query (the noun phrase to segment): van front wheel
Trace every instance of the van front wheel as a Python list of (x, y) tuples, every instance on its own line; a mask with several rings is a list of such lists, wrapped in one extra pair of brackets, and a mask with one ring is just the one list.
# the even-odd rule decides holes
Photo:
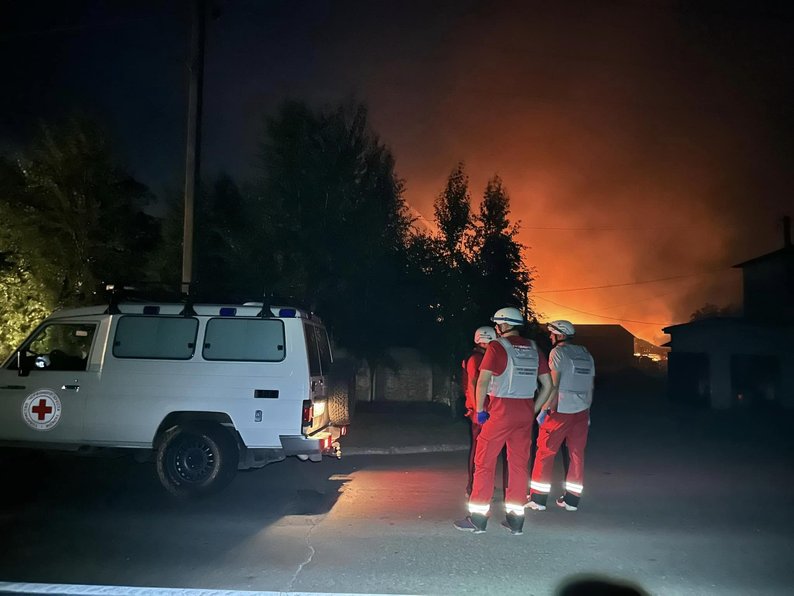
[(173, 495), (180, 498), (187, 498), (203, 496), (219, 491), (231, 482), (237, 470), (239, 458), (239, 451), (232, 434), (220, 425), (187, 425), (173, 427), (166, 432), (158, 446), (156, 460), (157, 473), (162, 485)]

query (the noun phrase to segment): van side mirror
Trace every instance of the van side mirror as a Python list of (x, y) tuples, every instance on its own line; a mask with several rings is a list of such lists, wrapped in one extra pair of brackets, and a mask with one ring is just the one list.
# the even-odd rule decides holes
[(23, 350), (19, 350), (17, 353), (17, 366), (18, 376), (28, 376), (30, 371), (25, 365), (25, 360), (23, 357)]

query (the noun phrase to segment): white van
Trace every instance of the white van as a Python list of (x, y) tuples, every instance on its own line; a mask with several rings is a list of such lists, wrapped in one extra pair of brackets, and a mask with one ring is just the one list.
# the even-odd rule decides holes
[(292, 455), (318, 462), (324, 454), (340, 456), (339, 438), (346, 434), (352, 409), (346, 380), (331, 377), (332, 353), (326, 330), (319, 318), (293, 307), (264, 307), (260, 304), (231, 305), (156, 303), (125, 303), (57, 311), (45, 320), (3, 364), (0, 374), (0, 446), (38, 447), (48, 449), (91, 450), (98, 447), (138, 449), (142, 459), (153, 452), (159, 478), (168, 492), (184, 498), (218, 490), (230, 482), (238, 469), (256, 468)]

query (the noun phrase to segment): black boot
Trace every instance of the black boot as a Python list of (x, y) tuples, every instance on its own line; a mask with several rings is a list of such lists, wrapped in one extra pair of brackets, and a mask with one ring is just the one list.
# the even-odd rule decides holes
[(473, 513), (462, 519), (454, 522), (454, 527), (462, 531), (467, 531), (475, 533), (482, 533), (486, 531), (485, 529), (487, 522), (487, 516)]
[(525, 516), (511, 512), (507, 512), (506, 517), (507, 525), (513, 535), (522, 535)]
[(471, 522), (475, 527), (474, 534), (486, 532), (486, 527), (488, 519), (487, 515), (483, 514), (475, 513), (471, 513), (470, 518)]

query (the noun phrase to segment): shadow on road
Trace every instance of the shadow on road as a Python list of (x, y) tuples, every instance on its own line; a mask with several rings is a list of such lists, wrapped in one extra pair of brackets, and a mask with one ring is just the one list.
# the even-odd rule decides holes
[(221, 493), (193, 500), (179, 500), (170, 496), (160, 485), (153, 464), (135, 462), (130, 455), (118, 451), (86, 456), (65, 452), (13, 449), (0, 450), (0, 473), (3, 479), (3, 489), (0, 493), (0, 512), (6, 514), (30, 507), (56, 504), (60, 507), (79, 509), (110, 509), (127, 512), (182, 509), (197, 510), (210, 510), (234, 505), (238, 506), (260, 502), (262, 493), (294, 493), (287, 508), (301, 510), (299, 514), (314, 515), (325, 513), (332, 507), (342, 482), (329, 480), (322, 466), (330, 464), (333, 469), (345, 466), (342, 462), (327, 459), (320, 465), (290, 459), (267, 466), (263, 469), (240, 472), (230, 487)]

